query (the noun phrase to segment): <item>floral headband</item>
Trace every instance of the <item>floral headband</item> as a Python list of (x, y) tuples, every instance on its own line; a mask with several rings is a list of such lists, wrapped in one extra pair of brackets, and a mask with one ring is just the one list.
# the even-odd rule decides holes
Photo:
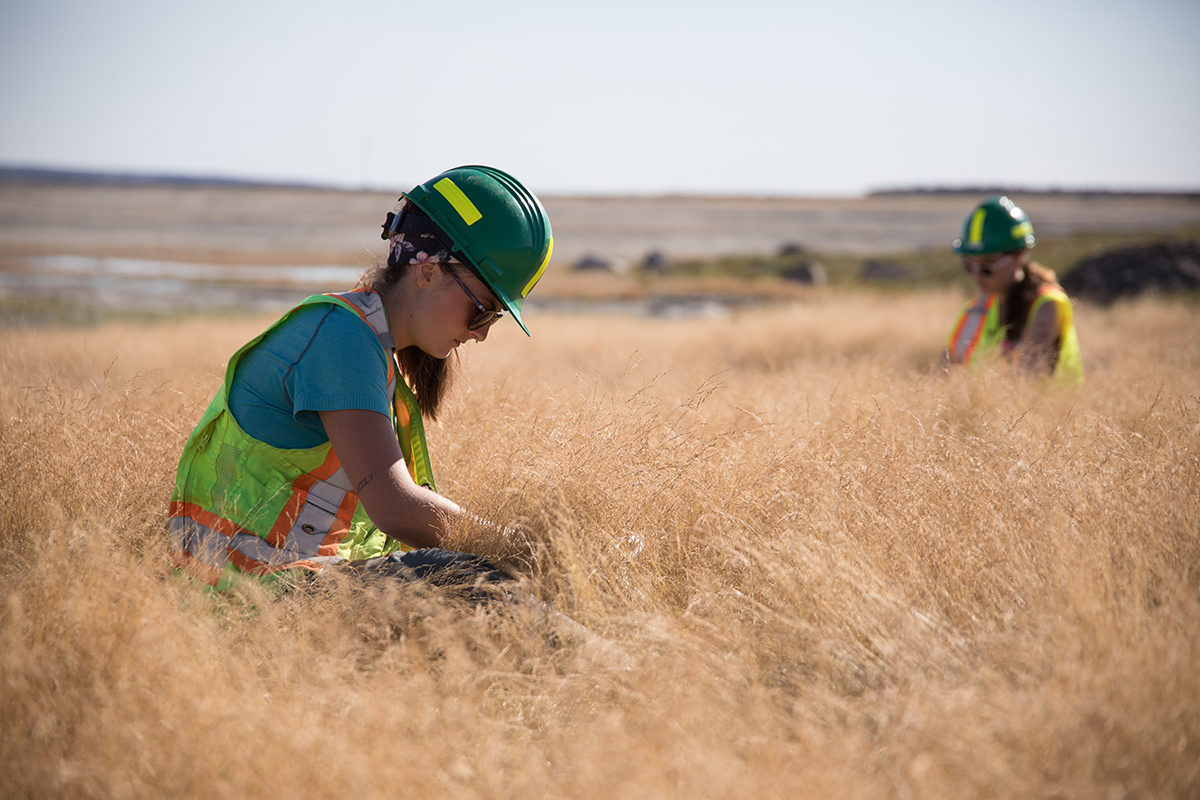
[(397, 213), (403, 213), (398, 232), (389, 238), (389, 265), (451, 262), (453, 257), (443, 240), (433, 230), (434, 226), (428, 218), (418, 214), (404, 213), (403, 208), (408, 204), (402, 204)]
[(448, 251), (432, 234), (412, 234), (398, 233), (391, 237), (389, 247), (389, 264), (419, 264), (428, 262), (441, 263), (446, 263), (452, 260)]

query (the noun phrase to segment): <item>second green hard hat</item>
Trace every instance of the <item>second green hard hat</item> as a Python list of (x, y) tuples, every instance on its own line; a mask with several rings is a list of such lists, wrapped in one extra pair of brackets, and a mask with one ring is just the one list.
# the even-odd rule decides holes
[(998, 195), (988, 198), (977, 205), (964, 221), (961, 236), (952, 242), (953, 251), (961, 255), (983, 255), (1021, 250), (1033, 247), (1036, 242), (1032, 225), (1026, 214), (1007, 197)]

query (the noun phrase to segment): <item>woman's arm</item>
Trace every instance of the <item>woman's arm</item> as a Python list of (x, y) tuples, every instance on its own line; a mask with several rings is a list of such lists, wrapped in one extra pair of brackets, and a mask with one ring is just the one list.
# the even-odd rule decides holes
[(408, 471), (391, 422), (381, 413), (366, 410), (347, 409), (318, 412), (333, 448), (372, 522), (387, 535), (415, 548), (440, 547), (448, 528), (465, 514), (457, 504), (415, 483)]
[(1047, 301), (1042, 303), (1034, 317), (1030, 322), (1025, 333), (1025, 340), (1021, 344), (1023, 352), (1020, 362), (1035, 372), (1046, 372), (1053, 373), (1057, 361), (1059, 342), (1058, 308), (1056, 303)]

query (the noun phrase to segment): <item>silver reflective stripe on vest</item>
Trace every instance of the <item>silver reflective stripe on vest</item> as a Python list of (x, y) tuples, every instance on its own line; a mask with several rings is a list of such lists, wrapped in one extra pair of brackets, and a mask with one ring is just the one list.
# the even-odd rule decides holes
[(359, 292), (336, 293), (333, 295), (353, 304), (362, 311), (368, 324), (376, 334), (385, 351), (390, 354), (395, 348), (394, 338), (390, 332), (386, 315), (380, 295), (376, 292)]
[(339, 466), (338, 470), (331, 476), (327, 479), (327, 483), (345, 492), (351, 492), (353, 489), (343, 467)]
[(968, 309), (962, 327), (954, 344), (953, 355), (955, 362), (964, 363), (970, 352), (971, 345), (976, 339), (986, 322), (989, 311), (988, 296), (984, 295)]
[(345, 490), (340, 489), (325, 481), (318, 480), (307, 492), (306, 507), (310, 505), (330, 514), (336, 514), (346, 494)]
[(269, 548), (279, 554), (273, 563), (282, 563), (278, 560), (283, 557), (283, 562), (306, 559), (318, 555), (321, 546), (337, 521), (336, 514), (347, 493), (327, 482), (319, 481), (307, 492), (306, 501), (287, 535), (282, 548)]
[(229, 538), (218, 532), (187, 517), (179, 516), (169, 518), (168, 526), (173, 551), (177, 553), (187, 553), (194, 559), (219, 571), (223, 569), (228, 559), (227, 548), (229, 544)]
[(195, 559), (217, 570), (222, 570), (227, 562), (229, 552), (236, 551), (247, 558), (268, 566), (282, 566), (295, 561), (307, 560), (318, 556), (322, 545), (337, 522), (337, 513), (348, 492), (329, 482), (318, 480), (307, 493), (305, 501), (281, 548), (274, 547), (264, 539), (250, 533), (239, 533), (229, 537), (188, 517), (173, 517), (168, 521), (173, 551), (188, 553)]
[(189, 518), (175, 517), (169, 521), (169, 529), (174, 550), (189, 553), (192, 558), (218, 571), (224, 570), (231, 551), (236, 551), (248, 558), (265, 565), (279, 566), (303, 558), (292, 555), (285, 555), (285, 551), (273, 547), (264, 540), (250, 533), (239, 533), (229, 537)]
[(392, 397), (396, 389), (395, 340), (388, 327), (388, 323), (381, 296), (376, 292), (360, 292), (337, 293), (333, 295), (349, 302), (362, 310), (368, 325), (372, 328), (389, 359), (389, 371), (390, 379), (387, 386), (388, 397)]

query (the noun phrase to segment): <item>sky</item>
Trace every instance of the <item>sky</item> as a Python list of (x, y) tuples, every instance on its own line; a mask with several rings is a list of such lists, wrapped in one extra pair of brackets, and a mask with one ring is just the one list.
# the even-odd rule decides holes
[(1200, 0), (1041, 0), (1035, 4), (958, 0), (736, 0), (423, 0), (207, 0), (200, 4), (174, 0), (0, 0), (0, 165), (312, 183), (347, 188), (406, 189), (452, 166), (482, 162), (511, 172), (539, 194), (745, 194), (799, 196), (853, 196), (880, 189), (920, 186), (1200, 190)]

